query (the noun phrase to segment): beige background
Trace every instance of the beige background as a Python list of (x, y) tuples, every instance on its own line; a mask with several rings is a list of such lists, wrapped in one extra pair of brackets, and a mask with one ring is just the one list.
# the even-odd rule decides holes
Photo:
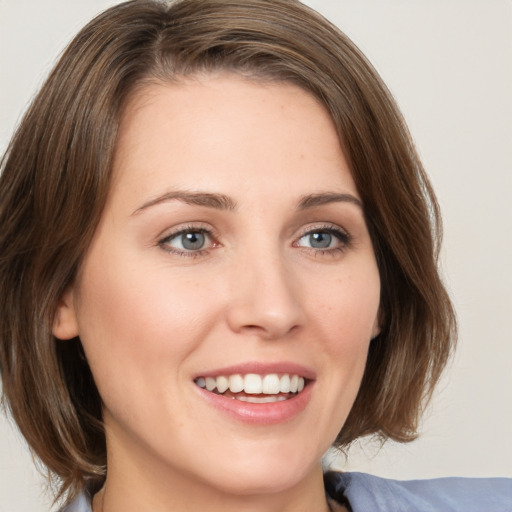
[[(388, 445), (379, 452), (370, 445), (355, 446), (347, 463), (342, 457), (334, 461), (336, 466), (396, 478), (419, 478), (450, 475), (475, 476), (512, 475), (512, 332), (509, 325), (512, 312), (512, 14), (511, 0), (311, 0), (307, 2), (325, 14), (353, 38), (379, 70), (402, 107), (439, 197), (445, 220), (445, 244), (443, 254), (443, 272), (457, 308), (460, 325), (460, 349), (424, 420), (422, 438), (407, 446)], [(115, 2), (108, 0), (0, 0), (0, 151), (4, 150), (17, 120), (62, 47), (93, 14)], [(43, 479), (35, 471), (25, 445), (8, 421), (0, 414), (0, 512), (41, 512), (50, 510), (50, 499), (44, 495)]]

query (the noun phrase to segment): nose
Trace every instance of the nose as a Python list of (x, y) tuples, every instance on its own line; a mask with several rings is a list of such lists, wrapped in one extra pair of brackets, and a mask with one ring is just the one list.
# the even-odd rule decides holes
[(259, 253), (244, 259), (232, 273), (231, 282), (231, 299), (227, 309), (227, 320), (230, 327), (234, 332), (254, 335), (266, 340), (274, 340), (282, 338), (302, 325), (305, 317), (301, 300), (297, 285), (293, 277), (293, 272), (279, 256), (270, 257)]

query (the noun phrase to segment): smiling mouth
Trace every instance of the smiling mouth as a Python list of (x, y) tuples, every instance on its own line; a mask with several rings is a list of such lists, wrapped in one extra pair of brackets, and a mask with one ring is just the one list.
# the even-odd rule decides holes
[(221, 395), (245, 402), (256, 403), (268, 403), (285, 401), (296, 396), (301, 393), (308, 382), (307, 379), (296, 374), (278, 374), (276, 373), (261, 375), (250, 373), (248, 374), (235, 374), (226, 376), (208, 377), (198, 377), (194, 381), (197, 386), (215, 394)]

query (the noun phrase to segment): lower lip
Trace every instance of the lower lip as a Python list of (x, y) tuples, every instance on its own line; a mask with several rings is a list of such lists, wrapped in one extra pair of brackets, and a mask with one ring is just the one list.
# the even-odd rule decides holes
[(237, 420), (246, 423), (256, 425), (272, 425), (286, 422), (291, 420), (298, 416), (306, 407), (312, 395), (313, 382), (310, 381), (306, 387), (298, 394), (284, 401), (280, 401), (268, 403), (257, 403), (245, 402), (218, 394), (213, 393), (197, 386), (196, 387), (201, 396), (211, 405)]

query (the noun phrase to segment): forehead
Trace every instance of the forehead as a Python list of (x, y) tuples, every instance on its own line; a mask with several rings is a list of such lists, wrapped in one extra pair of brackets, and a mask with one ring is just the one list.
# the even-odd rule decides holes
[(139, 192), (150, 194), (168, 186), (207, 189), (221, 187), (240, 191), (271, 183), (282, 191), (295, 185), (310, 189), (317, 187), (333, 189), (340, 188), (355, 193), (355, 187), (332, 120), (325, 108), (315, 97), (294, 84), (279, 82), (260, 82), (227, 73), (215, 76), (201, 76), (185, 79), (179, 82), (150, 84), (136, 91), (127, 105), (122, 117), (114, 162), (114, 188), (121, 182), (133, 184)]

